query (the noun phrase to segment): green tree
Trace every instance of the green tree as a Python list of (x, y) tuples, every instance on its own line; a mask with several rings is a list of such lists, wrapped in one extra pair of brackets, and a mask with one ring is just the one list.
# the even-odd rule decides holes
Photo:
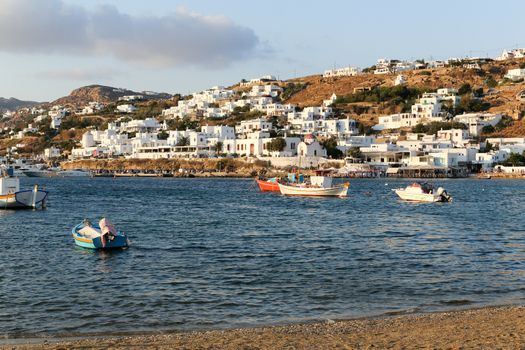
[(346, 153), (347, 156), (353, 158), (357, 159), (362, 157), (362, 152), (361, 152), (359, 147), (353, 147), (349, 149), (348, 149)]
[(463, 95), (471, 92), (472, 90), (471, 84), (465, 83), (458, 89), (458, 93), (459, 95)]
[(417, 125), (412, 128), (412, 132), (417, 133), (425, 133), (429, 130), (428, 129), (424, 124), (421, 123), (418, 123)]
[(482, 128), (482, 133), (487, 134), (489, 134), (495, 132), (495, 128), (491, 125), (487, 125)]
[(524, 155), (517, 153), (512, 153), (508, 156), (510, 157), (506, 160), (513, 166), (517, 166), (521, 165), (525, 162), (525, 158)]
[(343, 157), (343, 152), (338, 148), (337, 147), (337, 140), (333, 137), (331, 137), (320, 142), (322, 146), (326, 149), (327, 153), (328, 156), (335, 159), (339, 159)]
[(190, 141), (189, 137), (183, 136), (178, 140), (176, 146), (188, 146), (190, 145)]
[(283, 151), (286, 146), (286, 142), (283, 138), (279, 137), (275, 137), (277, 138), (273, 138), (270, 142), (267, 143), (267, 150), (271, 152), (279, 152)]
[(214, 152), (215, 150), (216, 155), (218, 155), (222, 152), (223, 146), (223, 142), (221, 141), (216, 142), (213, 146)]

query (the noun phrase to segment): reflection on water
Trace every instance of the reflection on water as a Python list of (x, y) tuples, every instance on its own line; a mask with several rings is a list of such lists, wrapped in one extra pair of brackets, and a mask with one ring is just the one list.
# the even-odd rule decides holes
[[(0, 261), (0, 334), (9, 336), (33, 334), (215, 328), (373, 315), (428, 311), (522, 301), (525, 279), (525, 232), (520, 219), (524, 210), (525, 181), (448, 180), (441, 183), (454, 198), (453, 203), (419, 204), (400, 202), (390, 188), (405, 186), (410, 181), (353, 180), (348, 199), (289, 198), (270, 193), (261, 194), (253, 189), (251, 181), (230, 179), (39, 179), (51, 192), (48, 210), (0, 211), (0, 236), (3, 246)], [(105, 215), (130, 236), (131, 246), (126, 250), (96, 252), (75, 246), (69, 230), (86, 217), (95, 218)]]

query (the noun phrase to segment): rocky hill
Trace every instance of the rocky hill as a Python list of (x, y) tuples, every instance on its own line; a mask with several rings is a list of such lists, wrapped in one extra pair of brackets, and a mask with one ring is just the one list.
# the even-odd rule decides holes
[[(480, 70), (454, 67), (405, 71), (401, 73), (406, 79), (408, 88), (430, 91), (434, 91), (439, 88), (451, 87), (459, 89), (462, 85), (469, 84), (473, 90), (483, 89), (483, 100), (491, 105), (486, 112), (501, 113), (519, 120), (525, 113), (525, 104), (516, 99), (516, 95), (521, 91), (525, 90), (525, 82), (515, 83), (504, 80), (504, 76), (508, 69), (518, 68), (525, 60), (483, 63)], [(319, 75), (309, 76), (286, 81), (279, 85), (285, 88), (291, 84), (295, 85), (294, 93), (284, 99), (286, 103), (291, 103), (300, 107), (317, 106), (334, 93), (339, 97), (346, 97), (354, 95), (360, 90), (367, 89), (393, 87), (397, 74), (376, 75), (370, 73), (351, 77), (324, 78)], [(380, 102), (372, 101), (363, 101), (351, 103), (337, 103), (336, 107), (352, 118), (369, 125), (377, 123), (379, 116), (402, 111), (394, 105), (381, 100)], [(494, 86), (495, 81), (500, 83)]]
[(57, 99), (51, 103), (54, 104), (80, 106), (87, 104), (88, 102), (95, 101), (105, 103), (109, 103), (117, 101), (121, 97), (131, 95), (142, 95), (146, 99), (150, 100), (157, 99), (168, 99), (172, 97), (172, 95), (165, 93), (159, 93), (146, 91), (138, 92), (126, 89), (100, 85), (90, 85), (75, 89), (67, 96)]
[(14, 98), (4, 98), (0, 97), (0, 112), (2, 112), (8, 110), (14, 111), (20, 108), (27, 107), (31, 107), (40, 104), (40, 102), (32, 101), (25, 101)]

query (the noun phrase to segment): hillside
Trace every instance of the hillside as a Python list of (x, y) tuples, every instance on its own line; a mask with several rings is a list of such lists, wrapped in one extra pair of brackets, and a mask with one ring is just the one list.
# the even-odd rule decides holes
[(90, 85), (75, 89), (68, 96), (62, 97), (52, 102), (52, 104), (67, 105), (71, 105), (77, 107), (82, 106), (92, 101), (107, 103), (116, 102), (121, 97), (131, 95), (142, 95), (146, 99), (150, 100), (157, 99), (168, 99), (173, 96), (167, 93), (143, 92), (138, 92), (126, 89), (110, 87), (111, 86), (95, 85)]
[(4, 98), (0, 97), (0, 112), (5, 112), (3, 111), (9, 110), (13, 111), (24, 107), (31, 107), (42, 103), (34, 101), (25, 101), (14, 98)]
[[(476, 70), (459, 67), (415, 70), (402, 72), (407, 81), (406, 86), (410, 88), (431, 91), (445, 87), (459, 88), (465, 84), (469, 84), (473, 90), (482, 88), (484, 93), (483, 100), (491, 104), (487, 112), (506, 114), (518, 120), (525, 109), (523, 104), (516, 99), (516, 94), (525, 89), (525, 83), (515, 83), (505, 82), (494, 87), (489, 87), (489, 81), (502, 81), (507, 69), (517, 68), (523, 61), (515, 61), (493, 62), (481, 65), (482, 70)], [(285, 87), (291, 84), (299, 85), (303, 87), (284, 100), (287, 103), (291, 103), (301, 107), (321, 105), (324, 99), (328, 99), (334, 92), (338, 97), (352, 96), (360, 89), (365, 89), (377, 87), (392, 87), (397, 74), (376, 75), (370, 73), (351, 77), (324, 78), (319, 75), (303, 77), (286, 81), (281, 86)], [(365, 124), (370, 125), (377, 123), (379, 116), (399, 112), (402, 108), (383, 102), (356, 102), (354, 103), (339, 103), (334, 106), (345, 114)]]

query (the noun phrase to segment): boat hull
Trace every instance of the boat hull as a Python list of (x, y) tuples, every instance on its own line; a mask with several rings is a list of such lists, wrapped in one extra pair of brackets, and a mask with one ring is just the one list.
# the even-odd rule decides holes
[(43, 207), (48, 195), (48, 191), (38, 190), (26, 190), (24, 191), (19, 191), (15, 193), (11, 194), (4, 195), (0, 195), (0, 209), (27, 209), (32, 208)]
[(399, 196), (399, 198), (405, 201), (418, 202), (424, 202), (428, 203), (435, 202), (439, 202), (443, 201), (442, 197), (437, 195), (424, 193), (408, 193), (403, 189), (397, 189), (393, 191)]
[(340, 186), (330, 187), (326, 188), (291, 186), (279, 184), (281, 194), (289, 196), (300, 196), (323, 197), (343, 197), (347, 196), (348, 186), (347, 184)]
[(56, 177), (58, 176), (58, 172), (45, 170), (37, 170), (33, 171), (31, 170), (30, 170), (22, 172), (28, 177)]
[[(72, 235), (77, 246), (90, 249), (113, 249), (124, 248), (128, 247), (128, 240), (126, 236), (119, 231), (113, 240), (108, 240), (103, 246), (102, 239), (100, 236), (92, 238), (86, 237), (79, 232), (85, 225), (84, 223), (80, 223), (72, 229)], [(99, 225), (93, 225), (94, 228), (100, 230)]]
[(276, 182), (271, 182), (257, 179), (256, 181), (257, 181), (259, 187), (262, 192), (280, 192), (279, 184)]

